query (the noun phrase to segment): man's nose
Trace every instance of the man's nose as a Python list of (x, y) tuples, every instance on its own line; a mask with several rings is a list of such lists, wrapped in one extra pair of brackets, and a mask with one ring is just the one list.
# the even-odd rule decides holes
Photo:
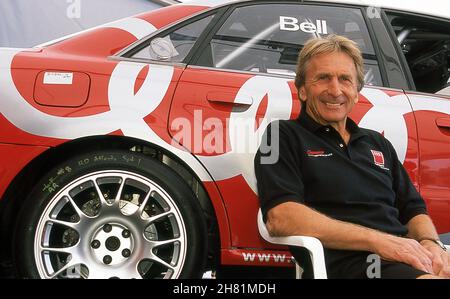
[(341, 88), (338, 78), (334, 77), (329, 81), (328, 90), (328, 94), (334, 97), (338, 97), (343, 94)]

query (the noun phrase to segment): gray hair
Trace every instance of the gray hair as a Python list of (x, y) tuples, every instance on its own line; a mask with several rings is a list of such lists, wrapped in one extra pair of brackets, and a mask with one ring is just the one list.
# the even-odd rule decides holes
[(298, 89), (305, 84), (306, 77), (306, 73), (310, 60), (315, 56), (320, 54), (336, 52), (342, 52), (351, 57), (354, 62), (357, 74), (357, 89), (359, 93), (364, 86), (364, 65), (361, 52), (357, 44), (353, 41), (343, 36), (333, 35), (335, 34), (324, 37), (310, 39), (304, 46), (299, 55), (298, 59), (296, 75), (295, 81), (295, 85)]

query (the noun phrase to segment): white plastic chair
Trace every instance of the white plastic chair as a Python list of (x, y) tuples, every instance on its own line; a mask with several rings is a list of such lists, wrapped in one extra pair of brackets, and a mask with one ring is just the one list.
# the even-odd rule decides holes
[[(259, 209), (257, 217), (258, 228), (260, 234), (264, 240), (270, 243), (282, 245), (302, 247), (307, 249), (309, 253), (312, 262), (313, 272), (313, 277), (316, 279), (327, 279), (327, 275), (324, 256), (323, 246), (319, 239), (313, 237), (301, 236), (296, 236), (274, 237), (270, 236), (268, 232), (265, 224), (263, 220), (261, 209)], [(296, 261), (296, 278), (298, 279), (302, 278), (303, 270)], [(450, 245), (445, 245), (449, 253), (450, 251)]]
[[(314, 279), (327, 279), (327, 275), (325, 263), (324, 254), (322, 243), (318, 239), (313, 237), (299, 236), (271, 237), (268, 232), (265, 224), (263, 220), (261, 209), (259, 209), (257, 219), (258, 226), (259, 232), (263, 239), (270, 243), (284, 245), (302, 247), (308, 250), (312, 262), (313, 274)], [(296, 278), (298, 279), (302, 278), (303, 270), (296, 261)]]

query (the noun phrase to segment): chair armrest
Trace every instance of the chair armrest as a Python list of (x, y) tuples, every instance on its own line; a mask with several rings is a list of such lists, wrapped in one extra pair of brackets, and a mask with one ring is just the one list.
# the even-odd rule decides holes
[[(327, 275), (324, 256), (323, 246), (319, 239), (313, 237), (301, 236), (295, 236), (273, 237), (268, 233), (266, 226), (263, 220), (261, 209), (259, 209), (257, 219), (259, 232), (263, 239), (270, 243), (290, 246), (294, 246), (306, 248), (309, 252), (312, 262), (314, 278), (317, 279), (326, 279)], [(297, 278), (299, 278), (299, 270), (297, 264)]]

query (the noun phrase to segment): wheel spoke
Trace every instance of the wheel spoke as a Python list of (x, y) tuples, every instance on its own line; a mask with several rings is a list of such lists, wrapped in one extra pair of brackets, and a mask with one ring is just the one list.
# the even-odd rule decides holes
[(72, 257), (75, 256), (76, 250), (78, 247), (78, 245), (75, 245), (75, 246), (59, 248), (53, 247), (49, 247), (39, 246), (39, 248), (40, 252), (47, 251), (55, 253), (59, 253), (70, 254)]
[(100, 201), (102, 206), (108, 205), (107, 204), (107, 202), (103, 195), (102, 190), (101, 192), (100, 188), (95, 179), (92, 181), (94, 185)]
[(152, 249), (155, 248), (160, 247), (165, 245), (174, 243), (181, 240), (179, 239), (181, 238), (175, 238), (177, 239), (173, 239), (162, 241), (153, 241), (147, 240), (147, 242), (149, 242)]
[(137, 268), (137, 264), (132, 264), (127, 267), (124, 267), (120, 269), (117, 269), (114, 273), (114, 277), (116, 277), (122, 279), (141, 279), (143, 278), (141, 274), (139, 272)]
[(122, 177), (121, 176), (122, 183), (121, 181), (120, 186), (119, 188), (115, 199), (114, 200), (113, 205), (115, 205), (119, 206), (119, 204), (123, 190), (125, 185), (125, 181), (127, 181)]
[(56, 219), (49, 218), (48, 221), (54, 224), (58, 224), (72, 229), (78, 232), (79, 222), (77, 223), (70, 222)]
[(139, 208), (138, 213), (138, 214), (141, 218), (143, 214), (148, 201), (149, 200), (152, 193), (151, 189), (150, 189), (144, 199)]
[(156, 215), (147, 219), (145, 219), (145, 222), (148, 224), (152, 223), (171, 214), (173, 214), (173, 212), (169, 210), (169, 211)]
[(174, 266), (171, 265), (166, 262), (154, 254), (152, 252), (151, 255), (150, 254), (149, 259), (156, 262), (173, 271), (174, 271)]
[(73, 208), (81, 220), (84, 218), (89, 218), (89, 216), (84, 213), (78, 206), (70, 195), (71, 194), (67, 193), (65, 195), (68, 199)]
[(81, 261), (75, 260), (73, 257), (69, 262), (62, 267), (62, 268), (50, 275), (49, 276), (50, 279), (53, 279), (71, 267), (75, 266), (81, 263), (79, 262)]

